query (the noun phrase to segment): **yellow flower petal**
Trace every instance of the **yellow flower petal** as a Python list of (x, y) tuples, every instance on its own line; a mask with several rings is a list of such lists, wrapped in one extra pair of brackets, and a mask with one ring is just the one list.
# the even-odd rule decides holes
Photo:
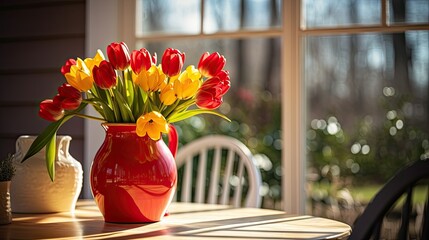
[(142, 69), (138, 75), (135, 75), (133, 72), (132, 78), (134, 83), (142, 88), (144, 91), (149, 92), (155, 92), (160, 90), (163, 85), (164, 87), (165, 83), (166, 77), (164, 73), (159, 68), (155, 66), (151, 66), (148, 70)]
[(71, 65), (70, 72), (66, 73), (65, 77), (68, 83), (80, 91), (83, 92), (87, 91), (92, 88), (93, 84), (93, 80), (91, 76), (91, 74), (89, 70), (82, 59), (78, 58), (77, 60), (77, 64), (72, 66)]
[(168, 131), (168, 124), (166, 120), (162, 114), (158, 112), (154, 111), (139, 117), (136, 124), (137, 124), (136, 131), (137, 135), (142, 137), (143, 136), (148, 135), (151, 139), (155, 140), (155, 141), (160, 139), (162, 133), (167, 133)]
[(186, 71), (183, 72), (179, 77), (180, 78), (175, 79), (173, 86), (175, 93), (178, 99), (182, 99), (185, 100), (195, 96), (201, 83), (200, 78), (201, 80), (201, 75), (195, 67), (191, 65), (187, 67)]
[(162, 103), (168, 106), (173, 104), (177, 99), (174, 89), (172, 84), (167, 84), (162, 90), (160, 94), (160, 99)]
[(138, 121), (137, 120), (136, 134), (140, 137), (144, 137), (146, 134), (146, 130), (144, 129), (146, 129), (145, 125), (147, 124), (140, 122), (139, 124), (140, 117)]
[(105, 58), (101, 50), (98, 49), (94, 58), (86, 58), (84, 61), (89, 70), (92, 72), (93, 67), (95, 66), (99, 66), (100, 62), (106, 59)]
[(147, 134), (152, 140), (156, 140), (160, 139), (161, 135), (161, 132), (156, 129), (156, 127), (148, 127), (147, 130)]

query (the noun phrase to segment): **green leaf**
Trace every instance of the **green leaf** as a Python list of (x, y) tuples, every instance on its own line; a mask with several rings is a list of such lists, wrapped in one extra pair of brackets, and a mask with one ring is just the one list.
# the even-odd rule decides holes
[[(168, 106), (165, 110), (163, 110), (162, 114), (168, 119), (170, 119), (172, 115), (173, 116), (175, 115), (174, 113), (175, 111), (179, 112), (181, 111), (177, 111), (177, 107), (181, 101), (180, 100), (176, 100), (173, 104)], [(185, 112), (187, 111), (182, 111)]]
[(116, 78), (117, 82), (116, 80), (117, 85), (116, 83), (116, 88), (119, 92), (124, 93), (124, 88), (125, 90), (124, 86), (123, 77), (123, 71), (119, 71), (119, 75), (118, 73)]
[(195, 110), (190, 110), (175, 114), (167, 119), (169, 123), (172, 123), (184, 120), (185, 119), (201, 114), (210, 114), (218, 116), (228, 121), (232, 121), (231, 120), (222, 114), (219, 113), (214, 111), (201, 109), (193, 109)]
[(100, 114), (107, 122), (114, 122), (115, 120), (115, 115), (113, 111), (110, 107), (110, 106), (105, 103), (102, 99), (96, 98), (95, 98), (86, 99), (86, 101), (92, 105)]
[(57, 121), (50, 124), (35, 140), (32, 144), (21, 162), (23, 162), (32, 156), (37, 153), (47, 145), (51, 139), (56, 133), (60, 126), (74, 116), (72, 115), (66, 115), (61, 119)]
[(115, 117), (115, 121), (113, 122), (122, 122), (122, 119), (120, 114), (120, 110), (117, 104), (117, 102), (114, 98), (114, 94), (113, 93), (111, 94), (106, 94), (108, 100), (109, 106), (111, 106)]
[(93, 92), (97, 91), (96, 90), (94, 86), (93, 86), (91, 90), (87, 92), (86, 93), (86, 99), (83, 99), (83, 102), (86, 102), (92, 105), (97, 112), (105, 119), (106, 119), (105, 113), (103, 109), (100, 104), (93, 100), (98, 99)]
[(21, 162), (25, 161), (41, 150), (46, 146), (46, 162), (49, 174), (52, 182), (54, 178), (54, 164), (56, 152), (56, 148), (55, 144), (56, 138), (56, 134), (59, 128), (67, 121), (74, 117), (74, 114), (79, 112), (86, 107), (89, 103), (82, 103), (76, 110), (68, 113), (64, 117), (57, 121), (52, 123), (36, 138), (32, 144)]
[(154, 93), (152, 93), (152, 94), (148, 96), (148, 98), (147, 103), (150, 103), (146, 105), (150, 106), (149, 107), (149, 108), (148, 112), (155, 111), (159, 112), (158, 102), (157, 104), (156, 101), (156, 97)]
[(194, 104), (195, 104), (195, 98), (190, 98), (190, 99), (182, 101), (180, 101), (178, 105), (176, 106), (178, 107), (175, 107), (174, 111), (181, 112), (187, 110), (187, 108), (188, 108)]
[(46, 146), (46, 159), (45, 157), (48, 173), (52, 182), (54, 181), (55, 177), (55, 168), (56, 148), (56, 133), (54, 133), (51, 138), (48, 142)]
[(126, 93), (126, 97), (128, 105), (131, 107), (134, 101), (134, 85), (132, 80), (131, 71), (127, 69), (126, 71), (125, 69), (124, 81)]
[(132, 106), (132, 111), (135, 119), (139, 119), (138, 118), (141, 114), (142, 113), (144, 104), (143, 97), (140, 90), (138, 86), (135, 88), (134, 89), (134, 93), (136, 101), (135, 100)]
[(135, 120), (131, 109), (127, 103), (125, 98), (115, 89), (113, 89), (115, 95), (117, 100), (118, 107), (120, 111), (121, 115), (125, 122), (135, 122)]

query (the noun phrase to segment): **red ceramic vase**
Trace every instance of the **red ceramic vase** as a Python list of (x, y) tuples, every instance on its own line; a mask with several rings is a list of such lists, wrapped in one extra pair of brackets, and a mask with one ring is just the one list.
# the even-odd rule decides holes
[(168, 206), (172, 199), (176, 189), (177, 179), (177, 170), (174, 158), (177, 148), (177, 133), (173, 126), (170, 126), (169, 141), (169, 148), (162, 139), (155, 141), (146, 136), (142, 137), (136, 136), (136, 124), (102, 124), (106, 132), (105, 140), (96, 155), (91, 168), (91, 188), (94, 199), (106, 222), (127, 223), (155, 222), (160, 221), (166, 212)]

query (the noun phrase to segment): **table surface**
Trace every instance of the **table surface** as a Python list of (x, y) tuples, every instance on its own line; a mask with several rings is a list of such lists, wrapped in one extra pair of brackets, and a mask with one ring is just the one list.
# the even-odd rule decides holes
[(80, 239), (84, 238), (93, 239), (137, 239), (141, 238), (158, 239), (208, 239), (213, 240), (218, 238), (225, 239), (330, 239), (345, 238), (351, 233), (351, 228), (346, 224), (333, 220), (305, 215), (301, 216), (287, 214), (281, 211), (255, 208), (234, 208), (224, 205), (214, 205), (190, 203), (172, 203), (169, 208), (169, 215), (164, 217), (162, 221), (154, 223), (138, 224), (122, 224), (106, 223), (95, 204), (92, 200), (80, 200), (74, 213), (30, 214), (13, 214), (13, 223), (6, 225), (0, 225), (0, 235), (2, 239)]

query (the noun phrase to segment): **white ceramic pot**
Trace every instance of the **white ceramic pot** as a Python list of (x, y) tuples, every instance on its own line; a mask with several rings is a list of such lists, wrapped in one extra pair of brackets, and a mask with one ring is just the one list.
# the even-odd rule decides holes
[(21, 161), (36, 137), (34, 136), (20, 136), (16, 142), (16, 152), (14, 156), (13, 163), (16, 169), (16, 173), (11, 183), (11, 197), (12, 211), (18, 213), (34, 213), (65, 212), (74, 211), (78, 197), (82, 189), (83, 173), (81, 164), (69, 154), (70, 136), (57, 136), (56, 143), (56, 147), (57, 153), (55, 161), (55, 180), (52, 182), (48, 174), (45, 159), (45, 148), (27, 160), (23, 164)]

